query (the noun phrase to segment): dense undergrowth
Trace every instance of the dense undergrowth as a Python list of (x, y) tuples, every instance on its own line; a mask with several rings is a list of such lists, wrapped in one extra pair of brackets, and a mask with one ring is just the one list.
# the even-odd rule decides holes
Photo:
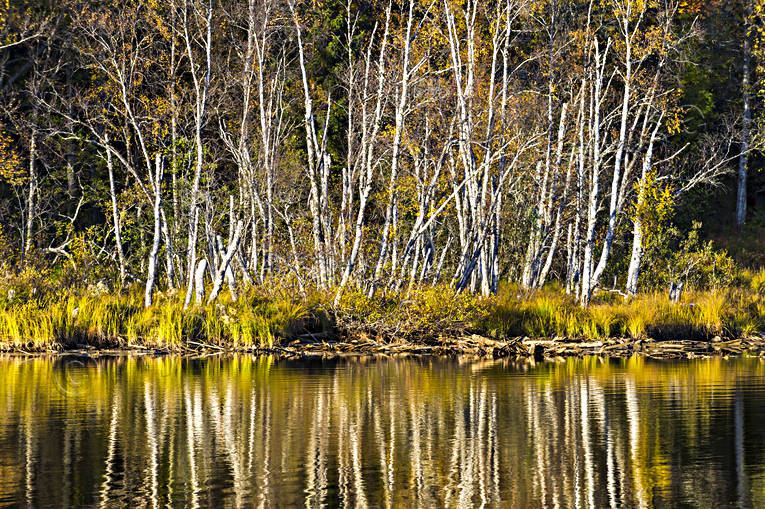
[(730, 337), (750, 336), (765, 331), (765, 271), (742, 273), (736, 285), (707, 292), (687, 292), (680, 303), (670, 303), (665, 293), (645, 293), (627, 301), (619, 294), (604, 292), (587, 308), (579, 307), (574, 298), (553, 287), (530, 292), (505, 284), (496, 296), (482, 297), (466, 293), (456, 294), (446, 286), (416, 288), (402, 293), (379, 292), (373, 299), (361, 292), (347, 291), (335, 309), (332, 290), (313, 290), (303, 297), (284, 283), (260, 285), (243, 291), (236, 300), (225, 294), (214, 304), (183, 309), (182, 294), (174, 292), (160, 294), (151, 308), (143, 309), (140, 287), (112, 293), (105, 287), (58, 290), (27, 274), (9, 279), (0, 290), (0, 341), (5, 347), (39, 350), (91, 345), (105, 348), (132, 345), (167, 348), (204, 345), (231, 348), (273, 347), (301, 337), (327, 341), (345, 336), (364, 335), (380, 341), (435, 341), (476, 333), (501, 339), (520, 336), (576, 338), (590, 340), (618, 337), (665, 339), (707, 339), (715, 336)]

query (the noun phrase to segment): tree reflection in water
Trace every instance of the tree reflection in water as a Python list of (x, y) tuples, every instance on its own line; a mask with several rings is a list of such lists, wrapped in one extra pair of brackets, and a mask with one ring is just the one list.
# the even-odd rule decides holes
[(758, 359), (663, 362), (587, 359), (545, 363), (431, 358), (348, 358), (329, 360), (288, 361), (246, 356), (199, 359), (117, 356), (73, 365), (68, 358), (0, 357), (0, 504), (40, 506), (236, 506), (471, 507), (482, 506), (548, 507), (677, 506), (765, 506), (765, 363)]

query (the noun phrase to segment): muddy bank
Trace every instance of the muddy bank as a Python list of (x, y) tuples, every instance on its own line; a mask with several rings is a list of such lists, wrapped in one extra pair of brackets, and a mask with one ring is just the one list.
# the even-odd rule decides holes
[(462, 355), (489, 356), (495, 358), (533, 357), (537, 359), (564, 357), (600, 356), (613, 357), (627, 357), (638, 355), (650, 358), (664, 358), (669, 359), (740, 355), (744, 354), (765, 357), (765, 338), (761, 337), (727, 340), (717, 337), (704, 341), (658, 341), (650, 339), (613, 338), (600, 341), (574, 340), (565, 338), (539, 339), (520, 337), (507, 340), (499, 340), (474, 334), (457, 337), (438, 337), (428, 341), (379, 343), (367, 337), (334, 342), (329, 342), (316, 338), (305, 338), (276, 349), (276, 353), (289, 356), (339, 354), (357, 354)]
[(480, 335), (438, 336), (413, 340), (378, 340), (365, 333), (337, 335), (323, 333), (319, 334), (306, 334), (280, 345), (268, 347), (228, 347), (192, 341), (164, 348), (157, 348), (116, 342), (106, 346), (72, 345), (68, 348), (55, 344), (47, 348), (34, 348), (30, 345), (0, 344), (0, 351), (34, 355), (63, 353), (93, 356), (130, 354), (151, 355), (177, 354), (196, 356), (204, 356), (225, 353), (243, 353), (280, 356), (285, 358), (315, 356), (358, 355), (425, 355), (448, 356), (465, 355), (498, 358), (533, 358), (540, 360), (547, 358), (596, 356), (620, 358), (636, 355), (656, 359), (689, 359), (722, 356), (750, 355), (765, 358), (765, 336), (734, 339), (712, 338), (705, 341), (689, 340), (662, 341), (650, 339), (612, 338), (598, 341), (563, 338), (538, 338), (520, 337), (501, 340)]

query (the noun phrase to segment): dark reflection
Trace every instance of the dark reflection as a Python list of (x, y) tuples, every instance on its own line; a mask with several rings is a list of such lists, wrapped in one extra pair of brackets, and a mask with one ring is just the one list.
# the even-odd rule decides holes
[(369, 358), (291, 362), (264, 357), (207, 358), (201, 359), (118, 357), (101, 359), (0, 357), (0, 504), (18, 506), (230, 506), (475, 507), (480, 506), (543, 507), (764, 507), (765, 497), (765, 363), (758, 359), (657, 362), (590, 359), (543, 363), (407, 358), (403, 359)]

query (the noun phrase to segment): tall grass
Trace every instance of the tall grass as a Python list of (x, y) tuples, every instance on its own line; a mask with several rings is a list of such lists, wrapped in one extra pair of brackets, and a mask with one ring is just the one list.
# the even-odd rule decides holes
[(65, 295), (60, 298), (7, 304), (0, 310), (0, 342), (23, 348), (36, 349), (63, 348), (87, 345), (102, 347), (116, 347), (135, 344), (151, 347), (178, 347), (187, 344), (203, 344), (235, 348), (270, 347), (283, 339), (307, 332), (309, 311), (304, 304), (287, 298), (271, 299), (258, 294), (245, 294), (235, 302), (229, 299), (221, 299), (214, 305), (184, 309), (181, 297), (172, 295), (160, 296), (153, 307), (144, 310), (140, 292), (129, 292), (122, 295)]
[(644, 294), (627, 301), (611, 297), (594, 303), (588, 308), (581, 308), (571, 297), (548, 290), (540, 290), (528, 295), (515, 291), (502, 293), (497, 297), (489, 300), (487, 314), (479, 323), (485, 330), (497, 336), (563, 337), (586, 340), (600, 340), (611, 337), (630, 337), (636, 339), (707, 339), (717, 336), (735, 337), (751, 335), (765, 330), (765, 295), (741, 289), (729, 289), (710, 293), (688, 293), (682, 303), (670, 303), (665, 293)]
[(348, 291), (335, 310), (332, 290), (313, 290), (304, 298), (296, 298), (286, 288), (273, 284), (248, 289), (235, 301), (225, 294), (215, 304), (184, 309), (179, 294), (158, 294), (154, 307), (143, 309), (141, 291), (96, 295), (66, 293), (53, 297), (0, 303), (0, 342), (19, 348), (39, 349), (62, 348), (84, 345), (111, 347), (137, 344), (149, 347), (175, 347), (207, 345), (229, 348), (272, 347), (284, 341), (321, 332), (363, 331), (375, 333), (379, 337), (413, 339), (447, 337), (474, 332), (499, 338), (526, 336), (545, 338), (561, 337), (583, 340), (601, 340), (613, 337), (649, 338), (674, 340), (748, 336), (765, 330), (765, 295), (755, 273), (746, 286), (709, 293), (687, 293), (682, 303), (670, 303), (664, 293), (643, 294), (627, 302), (612, 295), (594, 302), (587, 308), (580, 307), (574, 298), (553, 287), (530, 292), (506, 284), (496, 296), (482, 297), (466, 293), (456, 294), (448, 287), (423, 287), (400, 293), (381, 293), (370, 299), (361, 291)]

